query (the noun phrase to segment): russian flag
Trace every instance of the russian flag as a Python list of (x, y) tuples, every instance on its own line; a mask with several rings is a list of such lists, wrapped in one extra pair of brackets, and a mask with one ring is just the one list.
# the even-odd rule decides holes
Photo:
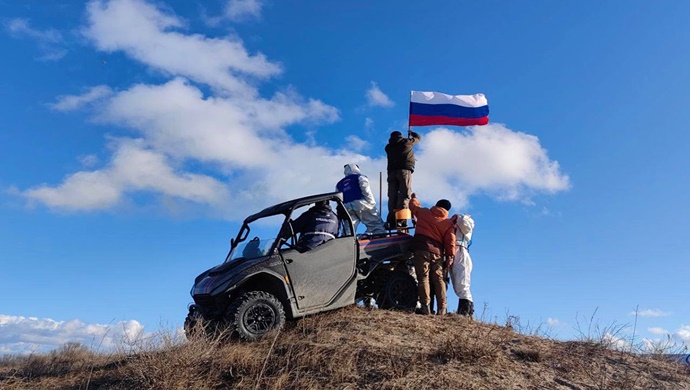
[(484, 125), (488, 124), (489, 107), (487, 99), (483, 94), (465, 95), (451, 95), (435, 92), (411, 91), (409, 122), (409, 126), (450, 125), (464, 126), (479, 125)]

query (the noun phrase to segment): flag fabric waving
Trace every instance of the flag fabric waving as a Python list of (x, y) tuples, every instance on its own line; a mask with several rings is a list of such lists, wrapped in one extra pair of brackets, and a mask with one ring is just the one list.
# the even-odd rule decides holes
[(411, 91), (409, 122), (409, 126), (450, 125), (464, 126), (479, 125), (484, 125), (488, 124), (489, 107), (487, 99), (483, 94), (465, 95), (451, 95), (435, 92)]

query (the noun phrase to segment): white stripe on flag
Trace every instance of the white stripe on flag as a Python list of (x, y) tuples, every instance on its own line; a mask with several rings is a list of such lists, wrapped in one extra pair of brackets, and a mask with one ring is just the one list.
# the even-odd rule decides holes
[(480, 107), (488, 105), (488, 101), (484, 95), (480, 93), (472, 95), (451, 95), (435, 92), (411, 91), (411, 97), (410, 101), (414, 103), (431, 104), (450, 104), (468, 107)]

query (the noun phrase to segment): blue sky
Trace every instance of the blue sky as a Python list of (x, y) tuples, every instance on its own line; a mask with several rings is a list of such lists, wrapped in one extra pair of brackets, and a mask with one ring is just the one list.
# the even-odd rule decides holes
[[(196, 3), (185, 1), (106, 0), (85, 2), (1, 1), (0, 170), (0, 353), (49, 349), (71, 339), (115, 345), (118, 337), (181, 326), (195, 275), (222, 261), (242, 218), (264, 207), (294, 197), (329, 191), (342, 176), (342, 164), (356, 162), (369, 176), (378, 199), (378, 174), (386, 168), (383, 148), (391, 130), (405, 130), (410, 89), (457, 94), (485, 93), (492, 108), (488, 127), (421, 127), (413, 189), (427, 206), (442, 197), (453, 201), (453, 212), (470, 212), (475, 219), (473, 291), (479, 315), (486, 303), (485, 319), (503, 321), (507, 315), (517, 315), (524, 324), (551, 326), (551, 334), (564, 339), (577, 337), (594, 312), (599, 325), (633, 324), (637, 307), (636, 341), (671, 339), (690, 344), (688, 297), (690, 211), (684, 199), (689, 187), (684, 168), (690, 164), (687, 107), (690, 70), (688, 3), (674, 0), (661, 6), (646, 1), (601, 1), (594, 5), (577, 2), (350, 2), (233, 0)], [(630, 341), (631, 327), (615, 335)]]

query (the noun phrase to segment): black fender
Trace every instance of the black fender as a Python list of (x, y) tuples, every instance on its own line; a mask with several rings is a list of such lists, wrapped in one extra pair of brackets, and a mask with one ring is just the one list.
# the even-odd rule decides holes
[(293, 318), (297, 310), (294, 295), (285, 277), (273, 271), (266, 269), (244, 276), (239, 283), (230, 286), (226, 291), (231, 300), (244, 292), (255, 291), (264, 291), (270, 293), (280, 300), (283, 305), (287, 318)]

